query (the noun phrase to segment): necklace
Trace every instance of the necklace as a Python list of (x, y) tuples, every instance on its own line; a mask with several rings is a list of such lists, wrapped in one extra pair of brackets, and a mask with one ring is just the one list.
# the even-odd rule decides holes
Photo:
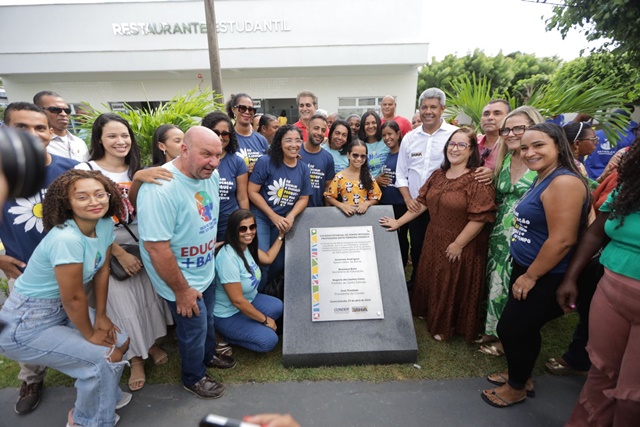
[(543, 175), (538, 174), (537, 180), (536, 181), (535, 186), (539, 185), (542, 181), (552, 174), (558, 167), (559, 166), (556, 166), (548, 172)]

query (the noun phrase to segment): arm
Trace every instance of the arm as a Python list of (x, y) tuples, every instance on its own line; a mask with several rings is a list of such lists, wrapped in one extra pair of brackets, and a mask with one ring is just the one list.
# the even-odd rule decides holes
[(460, 259), (460, 256), (465, 246), (475, 238), (482, 230), (485, 224), (484, 222), (473, 221), (469, 221), (464, 228), (452, 243), (447, 248), (445, 253), (449, 261), (453, 262)]
[[(514, 296), (517, 300), (526, 298), (528, 291), (535, 286), (536, 281), (555, 267), (577, 242), (583, 203), (586, 196), (586, 189), (584, 185), (578, 178), (566, 175), (562, 175), (554, 179), (546, 190), (542, 193), (541, 198), (547, 221), (549, 236), (542, 246), (534, 261), (528, 268), (526, 273), (517, 278), (513, 286)], [(515, 290), (522, 290), (521, 295)]]
[(236, 199), (240, 208), (249, 210), (248, 182), (248, 172), (243, 174), (236, 177)]
[(253, 306), (244, 296), (241, 283), (237, 282), (235, 283), (227, 283), (223, 284), (224, 289), (228, 296), (230, 301), (238, 310), (251, 319), (262, 324), (266, 321), (265, 327), (266, 326), (276, 331), (276, 325), (274, 319), (268, 317)]
[(346, 216), (352, 216), (355, 212), (355, 206), (346, 204), (346, 203), (341, 202), (331, 196), (326, 195), (325, 200), (328, 205), (334, 206), (341, 210)]
[(142, 262), (135, 256), (127, 252), (118, 244), (114, 242), (112, 245), (112, 253), (117, 259), (120, 263), (125, 271), (131, 276), (138, 274), (143, 268)]
[(145, 241), (144, 246), (148, 252), (153, 266), (155, 270), (163, 281), (171, 288), (176, 298), (176, 308), (177, 314), (187, 317), (198, 316), (200, 313), (197, 303), (197, 299), (202, 299), (202, 294), (190, 286), (179, 269), (176, 258), (171, 249), (169, 241), (161, 241), (157, 242)]
[(308, 204), (309, 196), (300, 196), (289, 213), (286, 215), (285, 220), (287, 220), (288, 225), (285, 230), (280, 230), (285, 233), (289, 231), (293, 225), (295, 218), (306, 208)]
[(141, 169), (134, 174), (133, 181), (130, 187), (128, 197), (133, 206), (136, 207), (137, 195), (141, 185), (144, 182), (162, 185), (162, 184), (159, 180), (169, 181), (173, 178), (173, 174), (165, 168), (161, 167), (151, 167), (153, 168)]
[(413, 213), (419, 212), (421, 213), (425, 211), (420, 211), (422, 205), (415, 199), (411, 197), (408, 187), (398, 187), (398, 191), (399, 190), (404, 200), (408, 210)]
[(261, 251), (263, 250), (258, 250), (259, 262), (263, 265), (270, 265), (275, 259), (280, 251), (282, 247), (284, 238), (284, 234), (280, 233), (278, 237), (274, 242), (267, 252)]
[(391, 178), (385, 175), (387, 174), (382, 174), (375, 178), (375, 180), (379, 186), (384, 187), (385, 187), (391, 184)]
[(482, 183), (486, 185), (490, 185), (493, 181), (494, 175), (494, 171), (487, 167), (482, 166), (477, 168), (474, 175), (474, 179), (480, 183)]
[(565, 313), (572, 311), (575, 307), (577, 299), (577, 281), (580, 274), (584, 270), (591, 259), (605, 243), (606, 237), (604, 226), (609, 216), (609, 212), (600, 212), (580, 241), (571, 259), (570, 263), (562, 281), (556, 292), (557, 301)]
[(26, 268), (26, 264), (23, 262), (17, 259), (7, 255), (0, 255), (0, 270), (2, 270), (9, 279), (15, 279), (23, 273), (18, 268)]
[(263, 212), (281, 232), (286, 232), (290, 226), (285, 218), (277, 214), (270, 208), (268, 204), (260, 194), (261, 185), (249, 181), (248, 188), (248, 193), (249, 199), (251, 203)]
[(418, 203), (419, 209), (416, 213), (408, 210), (403, 216), (396, 220), (392, 218), (386, 217), (382, 217), (379, 221), (380, 225), (388, 229), (388, 231), (394, 231), (398, 229), (402, 226), (408, 223), (419, 216), (427, 210), (427, 206), (422, 204)]

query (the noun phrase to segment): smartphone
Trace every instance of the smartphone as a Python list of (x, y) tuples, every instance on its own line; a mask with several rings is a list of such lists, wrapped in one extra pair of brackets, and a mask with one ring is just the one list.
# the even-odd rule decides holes
[(217, 415), (209, 414), (200, 421), (199, 427), (262, 427), (257, 424), (249, 423), (239, 420), (231, 419)]

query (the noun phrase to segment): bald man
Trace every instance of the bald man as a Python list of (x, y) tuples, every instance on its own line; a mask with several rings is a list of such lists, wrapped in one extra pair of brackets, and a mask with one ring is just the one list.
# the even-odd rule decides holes
[(411, 122), (407, 119), (401, 116), (394, 114), (397, 106), (394, 96), (388, 95), (383, 98), (381, 105), (381, 111), (382, 113), (381, 122), (389, 121), (394, 120), (399, 125), (402, 136), (404, 136), (409, 133), (412, 129)]
[(215, 340), (213, 307), (214, 303), (215, 249), (219, 208), (219, 175), (217, 171), (222, 150), (220, 138), (208, 128), (197, 126), (186, 131), (179, 157), (163, 166), (173, 174), (173, 179), (161, 185), (143, 184), (138, 195), (138, 217), (142, 259), (155, 290), (169, 304), (176, 326), (176, 332), (182, 363), (182, 381), (185, 389), (199, 397), (209, 399), (218, 398), (224, 394), (224, 386), (206, 374), (206, 367), (214, 367), (224, 369), (232, 368), (237, 364), (233, 358), (215, 353)]

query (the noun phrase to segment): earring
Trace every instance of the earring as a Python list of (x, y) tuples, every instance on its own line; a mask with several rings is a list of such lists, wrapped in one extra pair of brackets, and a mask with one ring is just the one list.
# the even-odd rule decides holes
[(166, 150), (161, 150), (164, 156), (165, 155), (166, 157)]

